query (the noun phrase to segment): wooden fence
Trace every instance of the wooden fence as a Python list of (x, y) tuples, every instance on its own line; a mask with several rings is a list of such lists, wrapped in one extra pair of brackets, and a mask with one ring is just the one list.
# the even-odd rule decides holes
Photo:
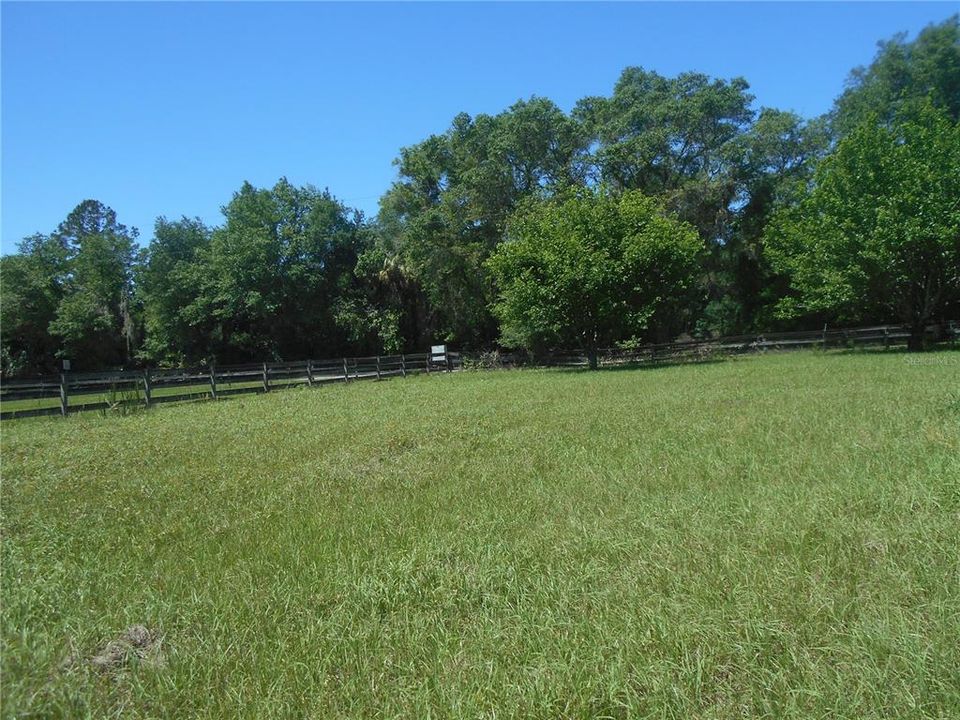
[(454, 370), (460, 368), (460, 355), (456, 353), (432, 354), (408, 354), (202, 367), (87, 373), (68, 373), (23, 380), (6, 380), (0, 387), (0, 419), (8, 419), (99, 410), (119, 410), (168, 402), (224, 397), (244, 393), (258, 393), (300, 385), (313, 386), (327, 383), (378, 380), (415, 374)]
[[(694, 339), (658, 344), (649, 344), (631, 348), (608, 348), (597, 351), (598, 366), (603, 367), (626, 365), (645, 365), (708, 360), (719, 356), (776, 350), (812, 348), (847, 348), (869, 346), (892, 348), (905, 345), (910, 335), (909, 330), (902, 326), (884, 325), (869, 327), (830, 329), (722, 337), (709, 339)], [(506, 368), (526, 366), (555, 367), (587, 367), (590, 360), (584, 351), (557, 352), (538, 354), (489, 352), (485, 353), (463, 353), (463, 362), (467, 367), (484, 368)], [(960, 336), (960, 327), (951, 325), (944, 327), (927, 327), (928, 337), (934, 341), (956, 341)]]
[[(292, 386), (382, 379), (413, 374), (456, 370), (464, 366), (478, 368), (504, 368), (525, 366), (584, 367), (590, 363), (584, 352), (556, 352), (541, 354), (487, 352), (479, 353), (410, 354), (204, 367), (67, 374), (4, 382), (0, 388), (0, 419), (6, 419), (94, 410), (117, 410), (174, 401), (222, 397), (245, 393), (257, 393)], [(903, 326), (881, 326), (736, 336), (645, 345), (628, 349), (604, 349), (597, 354), (600, 367), (704, 361), (719, 356), (771, 350), (872, 346), (893, 347), (905, 345), (910, 333)], [(960, 327), (954, 325), (927, 329), (931, 339), (956, 342), (960, 335)]]

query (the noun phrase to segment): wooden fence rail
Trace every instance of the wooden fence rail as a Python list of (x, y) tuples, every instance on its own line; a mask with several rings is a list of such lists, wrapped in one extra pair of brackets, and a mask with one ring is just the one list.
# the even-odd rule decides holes
[(148, 368), (144, 370), (61, 374), (28, 379), (4, 381), (0, 387), (0, 420), (98, 410), (118, 409), (141, 405), (146, 406), (168, 402), (218, 398), (247, 393), (260, 393), (300, 385), (311, 386), (334, 382), (351, 382), (365, 380), (380, 380), (439, 370), (451, 371), (460, 368), (460, 354), (449, 352), (439, 364), (428, 353), (260, 363), (188, 368)]
[[(623, 365), (643, 365), (706, 360), (723, 355), (791, 349), (881, 346), (888, 348), (906, 345), (910, 332), (902, 326), (889, 326), (845, 328), (734, 336), (644, 345), (632, 348), (608, 348), (597, 351), (598, 366), (603, 367)], [(484, 353), (463, 353), (462, 359), (465, 366), (477, 368), (506, 368), (526, 366), (561, 367), (585, 367), (589, 365), (588, 355), (583, 351), (566, 351), (537, 354), (488, 352)], [(951, 325), (946, 327), (931, 327), (927, 329), (930, 339), (956, 342), (960, 337), (960, 327)]]
[[(150, 368), (143, 370), (51, 375), (28, 379), (4, 381), (0, 387), (0, 419), (5, 419), (109, 409), (208, 398), (212, 399), (247, 393), (262, 393), (293, 386), (386, 379), (421, 373), (457, 370), (465, 365), (476, 368), (503, 368), (525, 366), (585, 367), (589, 363), (586, 353), (565, 351), (535, 355), (516, 353), (447, 353), (442, 356), (425, 353), (182, 368)], [(866, 346), (894, 347), (906, 344), (909, 333), (903, 326), (877, 326), (867, 327), (735, 336), (645, 345), (627, 349), (608, 349), (597, 352), (600, 367), (700, 361), (723, 355), (772, 350)], [(954, 325), (929, 331), (954, 343), (960, 336), (960, 327)]]

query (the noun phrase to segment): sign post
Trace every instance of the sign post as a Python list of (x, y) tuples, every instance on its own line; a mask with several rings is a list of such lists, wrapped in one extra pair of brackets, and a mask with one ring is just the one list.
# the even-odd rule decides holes
[(68, 383), (67, 374), (71, 368), (71, 361), (68, 359), (63, 359), (62, 364), (62, 368), (63, 372), (60, 375), (60, 397), (61, 415), (66, 417), (68, 413)]
[(430, 365), (435, 363), (442, 364), (444, 368), (448, 368), (447, 361), (447, 351), (445, 343), (444, 345), (435, 345), (431, 346), (431, 351), (428, 363)]

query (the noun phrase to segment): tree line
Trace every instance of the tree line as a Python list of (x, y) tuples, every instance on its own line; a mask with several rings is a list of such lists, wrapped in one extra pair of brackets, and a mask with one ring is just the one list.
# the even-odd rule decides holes
[(521, 100), (497, 115), (456, 115), (447, 131), (399, 151), (397, 179), (381, 199), (378, 216), (368, 219), (326, 191), (281, 180), (268, 189), (244, 183), (223, 208), (223, 224), (210, 228), (197, 218), (157, 219), (147, 246), (101, 201), (83, 200), (53, 232), (24, 238), (15, 254), (0, 258), (0, 352), (4, 377), (53, 371), (64, 358), (83, 370), (143, 364), (197, 364), (397, 352), (444, 341), (463, 348), (596, 348), (675, 338), (808, 328), (828, 323), (901, 322), (912, 327), (911, 347), (921, 348), (923, 326), (960, 319), (960, 20), (955, 16), (908, 39), (902, 34), (882, 43), (871, 65), (854, 70), (829, 114), (811, 120), (774, 107), (756, 109), (745, 79), (717, 79), (691, 71), (670, 78), (635, 66), (624, 70), (609, 96), (582, 98), (568, 114), (544, 97)]

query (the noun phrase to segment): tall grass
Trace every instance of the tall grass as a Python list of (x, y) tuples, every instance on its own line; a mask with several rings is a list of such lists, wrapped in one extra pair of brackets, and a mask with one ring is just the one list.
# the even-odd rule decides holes
[[(960, 717), (960, 353), (946, 351), (912, 365), (899, 353), (797, 353), (647, 370), (478, 372), (299, 390), (153, 411), (136, 416), (28, 420), (2, 426), (2, 714), (6, 717), (650, 717), (663, 718), (808, 717)], [(89, 660), (135, 623), (162, 637), (162, 662), (130, 661), (104, 672)]]

